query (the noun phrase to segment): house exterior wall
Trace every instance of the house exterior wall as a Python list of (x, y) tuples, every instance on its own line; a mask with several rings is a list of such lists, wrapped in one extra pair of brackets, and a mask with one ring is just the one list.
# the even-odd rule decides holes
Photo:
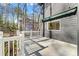
[(79, 5), (78, 3), (78, 7), (77, 16), (77, 51), (78, 49), (77, 53), (78, 51), (77, 55), (79, 56)]
[[(59, 20), (61, 25), (61, 29), (58, 31), (53, 30), (55, 31), (52, 30), (52, 38), (63, 41), (75, 44), (78, 42), (76, 42), (77, 40), (77, 14), (72, 16), (62, 18), (60, 19), (56, 19)], [(69, 10), (70, 8), (74, 8), (74, 7), (79, 5), (76, 3), (53, 3), (52, 6), (52, 15), (62, 12), (66, 10)], [(46, 22), (45, 25), (45, 36), (48, 37), (49, 37), (49, 33), (50, 35), (49, 30), (47, 30), (47, 26), (48, 28), (47, 23), (49, 22)], [(50, 6), (46, 9), (45, 7), (45, 17), (48, 17), (50, 12)], [(45, 5), (46, 5), (46, 4), (45, 3)]]

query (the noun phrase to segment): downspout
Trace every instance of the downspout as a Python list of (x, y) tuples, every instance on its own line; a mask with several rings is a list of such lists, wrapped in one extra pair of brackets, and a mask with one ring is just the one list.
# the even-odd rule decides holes
[[(43, 22), (43, 37), (45, 37), (45, 22)], [(44, 12), (45, 6), (45, 4), (43, 4), (43, 9), (42, 7), (43, 11), (43, 20), (45, 17), (45, 13), (44, 15), (45, 10)]]
[[(52, 4), (50, 2), (50, 16), (52, 16)], [(49, 38), (52, 38), (52, 32), (53, 31), (49, 30)]]

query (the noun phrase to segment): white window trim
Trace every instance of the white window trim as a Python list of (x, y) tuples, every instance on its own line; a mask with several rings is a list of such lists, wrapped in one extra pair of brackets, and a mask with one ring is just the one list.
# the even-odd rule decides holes
[[(47, 30), (50, 31), (61, 31), (61, 20), (59, 19), (57, 20), (55, 20), (47, 22)], [(60, 26), (59, 30), (55, 30), (53, 29), (54, 30), (49, 30), (48, 24), (50, 23), (48, 22), (57, 22), (55, 21), (59, 21)]]

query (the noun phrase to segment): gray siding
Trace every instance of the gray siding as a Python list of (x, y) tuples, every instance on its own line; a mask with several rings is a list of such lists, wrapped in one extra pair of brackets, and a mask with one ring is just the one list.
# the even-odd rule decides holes
[[(69, 17), (62, 18), (60, 19), (61, 23), (60, 21), (61, 25), (61, 30), (59, 31), (52, 31), (52, 38), (63, 41), (75, 44), (78, 42), (76, 42), (77, 40), (77, 14)], [(56, 3), (54, 4), (52, 4), (52, 15), (56, 14), (63, 11), (70, 9), (68, 8), (72, 8), (76, 6), (78, 5), (74, 3), (73, 5), (73, 3), (71, 4), (65, 3), (67, 4), (63, 3), (58, 3), (60, 4)], [(45, 36), (48, 37), (49, 37), (49, 31), (47, 29), (47, 24), (46, 22), (45, 29)], [(50, 12), (50, 9), (49, 11), (50, 7), (49, 9), (45, 10), (45, 14), (48, 14), (44, 16), (47, 17), (49, 16), (46, 16), (50, 14), (46, 12)]]

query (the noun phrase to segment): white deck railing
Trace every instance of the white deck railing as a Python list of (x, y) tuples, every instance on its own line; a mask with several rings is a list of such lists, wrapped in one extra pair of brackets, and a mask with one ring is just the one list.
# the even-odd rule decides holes
[(27, 38), (32, 38), (30, 39), (34, 38), (41, 37), (40, 31), (22, 31), (21, 33), (19, 32), (18, 31), (17, 36), (9, 37), (3, 37), (3, 32), (0, 32), (0, 55), (7, 56), (17, 56), (24, 55), (24, 48), (23, 50), (24, 46), (24, 39)]
[(11, 37), (3, 38), (3, 55), (6, 56), (11, 56), (9, 55), (13, 56), (22, 55), (23, 49), (22, 51), (22, 46), (23, 42), (22, 44), (23, 40), (23, 37), (21, 36), (13, 36), (15, 37)]
[(23, 41), (24, 43), (23, 39), (24, 41), (24, 37), (21, 33), (19, 36), (7, 37), (1, 37), (0, 44), (1, 44), (0, 47), (0, 52), (1, 50), (0, 55), (7, 56), (16, 56), (23, 55)]
[(37, 38), (41, 37), (41, 32), (39, 31), (23, 31), (23, 32), (25, 36), (25, 37), (30, 38)]

